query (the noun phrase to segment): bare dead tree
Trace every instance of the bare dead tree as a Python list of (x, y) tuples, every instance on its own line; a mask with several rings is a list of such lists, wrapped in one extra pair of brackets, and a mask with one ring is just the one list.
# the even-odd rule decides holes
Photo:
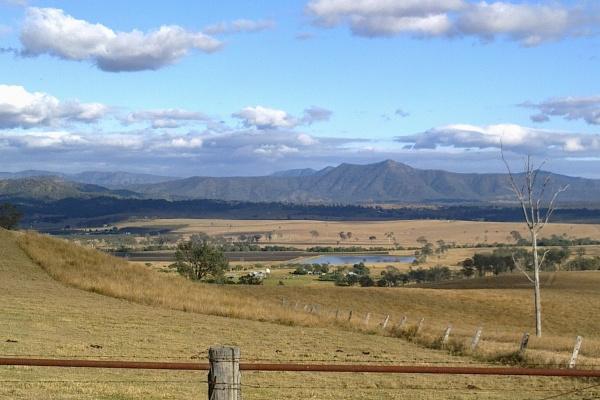
[[(538, 235), (548, 223), (556, 208), (556, 201), (560, 193), (564, 192), (568, 189), (568, 185), (561, 187), (548, 197), (547, 192), (552, 177), (548, 173), (542, 182), (538, 180), (542, 168), (545, 163), (535, 166), (530, 155), (526, 157), (522, 179), (518, 181), (513, 173), (501, 147), (501, 155), (509, 176), (510, 188), (515, 195), (522, 209), (524, 219), (530, 235), (533, 261), (532, 271), (528, 271), (522, 263), (513, 256), (515, 267), (524, 274), (534, 287), (534, 299), (536, 330), (536, 337), (542, 336), (540, 275), (540, 271), (548, 251), (547, 249), (540, 258), (538, 251)], [(544, 198), (551, 199), (545, 203)]]

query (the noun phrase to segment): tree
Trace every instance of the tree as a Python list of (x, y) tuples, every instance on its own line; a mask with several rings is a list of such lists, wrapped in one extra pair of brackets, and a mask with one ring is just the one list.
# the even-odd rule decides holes
[(391, 242), (393, 238), (395, 241), (395, 236), (394, 232), (391, 232), (391, 231), (389, 232), (385, 232), (384, 236), (388, 239), (388, 244), (391, 245)]
[(191, 240), (179, 244), (176, 253), (176, 260), (175, 267), (180, 274), (192, 280), (201, 280), (209, 276), (217, 280), (222, 279), (225, 269), (228, 269), (228, 262), (221, 248), (216, 246), (205, 240)]
[(319, 232), (316, 230), (311, 230), (310, 232), (311, 238), (312, 236), (313, 241), (317, 238), (319, 237)]
[(15, 206), (9, 203), (5, 203), (0, 205), (0, 227), (2, 228), (11, 230), (16, 228), (21, 220), (23, 215)]
[[(544, 252), (540, 258), (538, 250), (538, 235), (548, 223), (556, 208), (556, 200), (560, 194), (568, 189), (568, 185), (558, 188), (549, 198), (546, 194), (552, 176), (548, 173), (542, 182), (538, 181), (543, 163), (536, 167), (529, 154), (526, 159), (524, 170), (520, 177), (521, 182), (517, 182), (501, 147), (501, 156), (509, 175), (510, 188), (516, 197), (522, 209), (523, 217), (531, 238), (531, 249), (533, 261), (532, 269), (533, 275), (514, 257), (515, 265), (527, 278), (532, 283), (534, 290), (534, 300), (536, 331), (536, 337), (542, 337), (540, 270), (549, 251)], [(547, 203), (543, 204), (548, 198)]]

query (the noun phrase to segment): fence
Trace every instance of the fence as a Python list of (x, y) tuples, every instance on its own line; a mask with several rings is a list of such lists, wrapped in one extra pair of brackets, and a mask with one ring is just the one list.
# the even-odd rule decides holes
[[(320, 304), (297, 302), (284, 297), (281, 299), (281, 306), (296, 312), (301, 312), (344, 325), (350, 325), (361, 330), (377, 330), (384, 333), (393, 331), (407, 338), (415, 338), (422, 334), (425, 328), (426, 322), (424, 317), (415, 320), (411, 331), (407, 329), (409, 322), (406, 313), (400, 318), (394, 319), (391, 314), (380, 314), (369, 312), (360, 314), (351, 309), (329, 308)], [(451, 336), (456, 333), (455, 327), (449, 323), (435, 335), (435, 339), (426, 347), (443, 348), (449, 344)], [(473, 353), (477, 351), (483, 336), (483, 327), (479, 326), (471, 333), (467, 333), (469, 343), (464, 347)], [(577, 335), (573, 349), (565, 365), (569, 368), (575, 368), (582, 347), (583, 337)], [(529, 345), (530, 334), (526, 332), (522, 334), (516, 353), (519, 357), (524, 357)]]
[[(337, 364), (302, 364), (280, 363), (241, 363), (240, 348), (228, 346), (214, 346), (209, 349), (208, 363), (155, 362), (63, 359), (7, 358), (0, 358), (0, 366), (18, 366), (84, 368), (149, 369), (153, 370), (208, 371), (208, 400), (226, 400), (241, 399), (242, 383), (242, 371), (346, 373), (424, 374), (479, 375), (558, 377), (587, 378), (600, 378), (600, 370), (582, 370), (570, 368), (563, 369), (537, 368), (475, 367), (422, 366), (408, 365), (359, 365)], [(596, 384), (583, 389), (590, 389), (600, 386)], [(547, 399), (556, 397), (552, 396)]]

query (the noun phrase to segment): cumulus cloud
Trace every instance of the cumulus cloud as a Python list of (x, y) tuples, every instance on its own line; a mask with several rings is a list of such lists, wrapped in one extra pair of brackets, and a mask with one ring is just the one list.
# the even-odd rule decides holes
[(230, 22), (222, 22), (208, 26), (202, 31), (205, 33), (210, 35), (219, 34), (227, 34), (249, 32), (258, 32), (275, 28), (275, 21), (271, 20), (260, 20), (238, 19)]
[(512, 124), (503, 124), (484, 126), (479, 126), (463, 124), (458, 124), (434, 128), (415, 135), (397, 137), (397, 141), (411, 144), (412, 149), (435, 149), (441, 147), (451, 147), (461, 149), (483, 149), (504, 147), (515, 152), (527, 154), (568, 154), (572, 156), (582, 156), (596, 153), (600, 148), (600, 135), (557, 132), (535, 129)]
[(347, 22), (354, 34), (365, 36), (388, 36), (400, 34), (411, 34), (417, 36), (437, 36), (447, 34), (451, 29), (452, 25), (447, 12), (459, 10), (465, 6), (463, 0), (404, 0), (400, 1), (380, 0), (313, 0), (307, 5), (308, 12), (314, 16), (318, 24), (326, 26), (332, 26)]
[(91, 61), (102, 70), (111, 72), (153, 70), (175, 63), (192, 50), (197, 50), (209, 53), (220, 49), (222, 45), (221, 41), (199, 32), (190, 32), (176, 25), (162, 26), (156, 30), (146, 33), (136, 30), (128, 32), (117, 32), (99, 23), (94, 24), (65, 14), (63, 10), (52, 8), (32, 8), (27, 9), (26, 17), (20, 35), (24, 55), (34, 56), (48, 54), (69, 60), (82, 61)]
[(487, 42), (501, 36), (516, 41), (526, 46), (534, 46), (544, 42), (570, 37), (597, 34), (600, 15), (597, 9), (591, 7), (587, 9), (554, 3), (548, 5), (542, 4), (520, 4), (500, 1), (494, 2), (469, 2), (465, 0), (396, 0), (311, 0), (306, 7), (318, 25), (331, 26), (347, 24), (354, 34), (368, 37), (406, 35), (418, 37), (442, 37), (471, 36)]
[(158, 110), (152, 110), (138, 111), (130, 113), (124, 118), (121, 120), (126, 124), (145, 122), (150, 123), (153, 128), (176, 128), (190, 122), (205, 122), (210, 121), (210, 118), (201, 112), (191, 111), (180, 109), (162, 109)]
[(304, 110), (302, 117), (298, 118), (291, 115), (285, 111), (271, 108), (264, 107), (259, 105), (246, 107), (232, 115), (233, 117), (241, 120), (243, 125), (248, 128), (253, 127), (260, 130), (288, 128), (292, 128), (301, 125), (310, 125), (314, 123), (329, 120), (333, 111), (317, 106), (313, 106)]
[(545, 122), (554, 116), (562, 117), (568, 120), (583, 120), (589, 124), (596, 125), (600, 125), (600, 96), (588, 96), (586, 97), (567, 97), (551, 99), (538, 103), (525, 102), (520, 106), (534, 109), (540, 113), (530, 116), (534, 122)]
[(245, 127), (255, 127), (259, 129), (291, 128), (297, 125), (296, 119), (283, 110), (274, 109), (261, 106), (249, 106), (231, 115), (234, 117), (240, 119)]
[(40, 92), (28, 92), (23, 86), (5, 85), (0, 85), (0, 128), (29, 128), (39, 126), (51, 126), (58, 125), (68, 122), (81, 122), (88, 123), (95, 122), (106, 115), (108, 107), (99, 103), (83, 103), (76, 101), (69, 101), (63, 102), (51, 95)]

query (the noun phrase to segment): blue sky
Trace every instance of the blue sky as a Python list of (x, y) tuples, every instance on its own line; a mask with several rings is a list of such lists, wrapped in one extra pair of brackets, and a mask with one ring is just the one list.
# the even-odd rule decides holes
[[(48, 169), (74, 172), (84, 170), (123, 170), (179, 175), (256, 175), (289, 168), (322, 167), (343, 162), (369, 163), (391, 158), (418, 167), (470, 172), (502, 171), (498, 156), (500, 140), (513, 160), (529, 153), (549, 161), (549, 168), (561, 173), (600, 178), (600, 80), (598, 76), (600, 9), (591, 2), (566, 1), (546, 2), (473, 2), (465, 0), (418, 1), (414, 0), (344, 0), (187, 2), (41, 1), (0, 0), (0, 145), (0, 170)], [(152, 37), (163, 26), (169, 27), (161, 37)]]

